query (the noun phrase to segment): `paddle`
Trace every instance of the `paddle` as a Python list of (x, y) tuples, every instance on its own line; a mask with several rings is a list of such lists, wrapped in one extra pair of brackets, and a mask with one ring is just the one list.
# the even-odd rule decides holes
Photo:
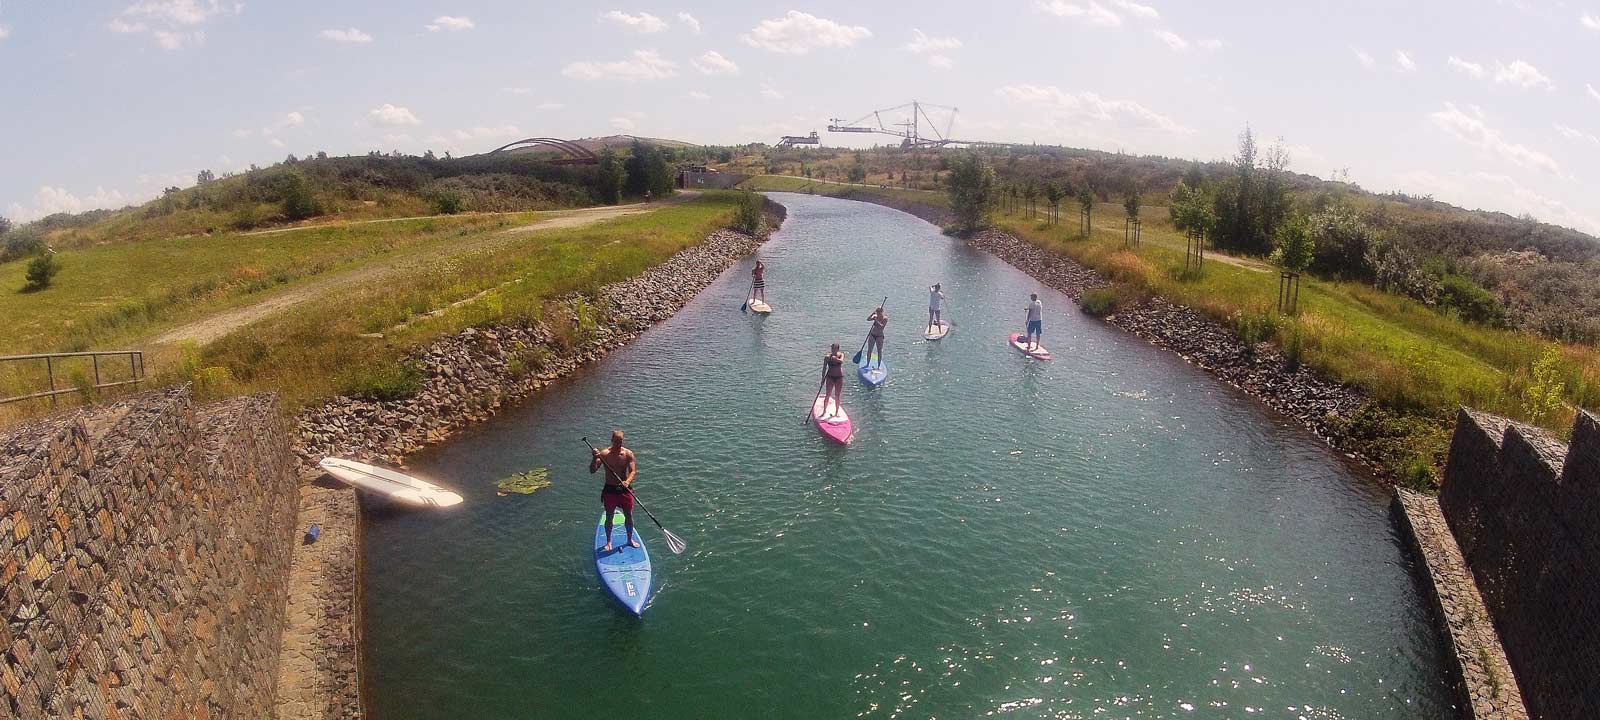
[[(663, 533), (666, 539), (669, 549), (675, 554), (682, 554), (686, 548), (686, 542), (675, 534), (665, 528), (640, 500), (630, 487), (627, 491)], [(601, 464), (606, 467), (608, 475), (621, 481), (610, 467), (603, 462)], [(585, 436), (581, 439), (594, 451), (598, 450)]]
[(740, 307), (741, 313), (747, 313), (750, 300), (754, 297), (754, 284), (752, 280), (751, 290)]
[[(852, 357), (852, 363), (855, 364), (860, 365), (862, 361), (862, 355), (871, 336), (870, 327), (868, 335), (864, 340), (862, 346)], [(888, 296), (885, 296), (879, 307), (881, 308), (886, 302)]]
[(819, 386), (814, 396), (813, 404), (808, 408), (808, 412), (803, 422), (809, 422), (813, 416), (815, 411), (815, 398), (821, 396), (827, 377), (827, 364), (824, 363), (822, 377), (819, 382)]

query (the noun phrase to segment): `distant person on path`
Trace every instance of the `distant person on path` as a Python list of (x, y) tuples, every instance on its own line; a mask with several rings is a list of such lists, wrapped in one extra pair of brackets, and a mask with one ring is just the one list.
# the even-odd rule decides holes
[(601, 498), (605, 513), (606, 551), (614, 549), (611, 539), (613, 511), (620, 508), (624, 515), (628, 544), (636, 548), (642, 546), (635, 537), (632, 516), (634, 501), (631, 488), (636, 476), (636, 459), (634, 453), (623, 445), (624, 435), (622, 429), (615, 429), (612, 434), (610, 448), (594, 450), (589, 472), (594, 473), (604, 466), (607, 470)]
[(645, 203), (650, 203), (653, 196), (651, 190), (646, 190), (643, 197)]
[(875, 349), (878, 360), (878, 365), (881, 366), (882, 360), (884, 337), (884, 330), (889, 320), (883, 306), (879, 305), (867, 319), (873, 323), (869, 332), (865, 362), (870, 365)]
[(753, 279), (752, 292), (752, 297), (765, 302), (764, 264), (758, 259), (752, 272)]
[[(844, 374), (842, 367), (845, 359), (839, 344), (835, 342), (830, 346), (830, 351), (824, 358), (824, 372), (825, 382), (823, 414), (820, 419), (827, 419), (837, 413), (842, 389)], [(827, 398), (831, 398), (833, 402), (833, 412), (828, 411)]]
[(943, 295), (940, 283), (935, 283), (930, 289), (928, 332), (932, 333), (934, 329), (941, 324), (941, 315)]
[(1042, 303), (1039, 299), (1037, 293), (1030, 293), (1030, 302), (1027, 309), (1026, 340), (1029, 352), (1036, 349), (1042, 337)]

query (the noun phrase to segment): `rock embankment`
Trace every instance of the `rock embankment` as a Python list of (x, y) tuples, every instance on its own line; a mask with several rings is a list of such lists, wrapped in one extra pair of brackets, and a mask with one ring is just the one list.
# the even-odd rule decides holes
[[(1279, 412), (1299, 421), (1319, 436), (1352, 457), (1367, 461), (1347, 445), (1342, 434), (1343, 421), (1357, 413), (1369, 399), (1356, 389), (1321, 378), (1303, 366), (1295, 367), (1270, 343), (1251, 345), (1240, 338), (1232, 329), (1190, 307), (1155, 296), (1121, 308), (1104, 318), (1107, 323), (1128, 331), (1157, 346), (1172, 351), (1224, 381), (1248, 393)], [(1080, 302), (1085, 291), (1110, 285), (1110, 281), (1096, 271), (1070, 259), (1046, 251), (1031, 243), (991, 229), (977, 234), (968, 241), (971, 246), (988, 252)], [(1366, 463), (1381, 472), (1375, 463)]]
[(566, 299), (564, 319), (547, 318), (556, 328), (542, 322), (467, 329), (432, 344), (413, 358), (426, 380), (413, 396), (391, 400), (370, 400), (342, 397), (305, 409), (298, 415), (296, 453), (310, 465), (331, 454), (382, 463), (398, 463), (407, 454), (493, 415), (508, 403), (522, 398), (621, 346), (683, 307), (729, 266), (758, 247), (762, 240), (726, 228), (709, 235), (705, 241), (630, 279), (602, 287), (596, 300)]

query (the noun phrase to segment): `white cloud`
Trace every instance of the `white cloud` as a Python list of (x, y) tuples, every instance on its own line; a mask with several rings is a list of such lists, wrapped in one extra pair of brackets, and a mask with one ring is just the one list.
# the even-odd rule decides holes
[(543, 102), (536, 106), (537, 110), (551, 111), (565, 109), (565, 104), (557, 102)]
[(764, 20), (748, 32), (740, 36), (741, 41), (748, 45), (781, 54), (794, 55), (804, 55), (815, 49), (849, 47), (864, 39), (871, 37), (872, 33), (865, 27), (844, 25), (831, 20), (814, 16), (807, 13), (791, 10), (782, 18)]
[(663, 58), (655, 50), (636, 50), (630, 59), (608, 62), (579, 61), (571, 63), (563, 68), (562, 74), (567, 77), (580, 80), (619, 80), (628, 82), (671, 78), (677, 75), (677, 64)]
[(771, 100), (781, 100), (785, 97), (783, 93), (778, 90), (768, 81), (763, 81), (760, 86), (760, 95), (764, 98)]
[(699, 101), (707, 101), (711, 99), (710, 95), (704, 92), (698, 90), (694, 90), (687, 93), (689, 98)]
[(1158, 37), (1172, 50), (1178, 52), (1184, 52), (1188, 50), (1190, 46), (1189, 42), (1174, 32), (1167, 30), (1154, 30), (1153, 33)]
[(359, 44), (369, 43), (374, 40), (371, 35), (353, 27), (346, 29), (326, 29), (319, 32), (319, 37), (339, 43), (352, 44)]
[(283, 116), (279, 124), (284, 127), (295, 127), (304, 124), (305, 118), (301, 112), (297, 111), (290, 111)]
[[(190, 44), (203, 44), (206, 35), (198, 27), (225, 10), (218, 0), (149, 0), (128, 5), (106, 25), (112, 32), (126, 34), (148, 34), (160, 48), (174, 50)], [(242, 12), (242, 5), (234, 5), (234, 14)]]
[(268, 142), (275, 148), (280, 149), (284, 149), (288, 146), (280, 139), (276, 138), (272, 138)]
[(617, 10), (611, 10), (600, 15), (599, 19), (642, 34), (660, 32), (667, 29), (667, 23), (658, 17), (646, 12), (633, 15)]
[(1447, 64), (1452, 68), (1456, 69), (1473, 78), (1483, 78), (1486, 72), (1483, 65), (1479, 63), (1469, 61), (1453, 55), (1447, 58)]
[(964, 45), (960, 39), (948, 36), (929, 36), (919, 29), (913, 29), (913, 39), (903, 47), (908, 51), (923, 58), (931, 67), (948, 68), (953, 67), (953, 59), (944, 53), (960, 48)]
[(1495, 84), (1511, 84), (1527, 89), (1542, 88), (1553, 89), (1553, 82), (1534, 66), (1522, 60), (1514, 60), (1509, 66), (1496, 62), (1494, 78)]
[(1563, 175), (1560, 165), (1547, 154), (1507, 140), (1498, 130), (1489, 126), (1480, 108), (1472, 107), (1472, 113), (1465, 112), (1452, 103), (1446, 103), (1446, 109), (1430, 114), (1430, 118), (1437, 127), (1462, 142), (1480, 149), (1518, 166), (1530, 169), (1542, 170), (1558, 176)]
[(1396, 63), (1401, 72), (1410, 72), (1415, 71), (1417, 66), (1408, 53), (1402, 50), (1396, 50), (1395, 55)]
[(87, 196), (79, 196), (61, 187), (41, 186), (27, 205), (15, 202), (8, 205), (6, 215), (16, 222), (29, 222), (56, 213), (77, 213), (95, 209), (124, 207), (134, 201), (120, 191), (96, 187), (95, 192)]
[(1600, 219), (1572, 207), (1561, 200), (1549, 197), (1522, 185), (1509, 176), (1481, 171), (1440, 175), (1423, 170), (1400, 174), (1399, 179), (1408, 191), (1421, 190), (1463, 206), (1491, 209), (1514, 214), (1530, 214), (1544, 221), (1578, 229), (1594, 234), (1600, 232)]
[(1586, 12), (1580, 17), (1580, 24), (1585, 28), (1591, 30), (1600, 31), (1600, 17), (1592, 15)]
[(475, 28), (475, 24), (470, 18), (462, 16), (438, 16), (431, 23), (424, 25), (429, 32), (449, 31), (461, 31)]
[(1139, 18), (1147, 20), (1160, 20), (1160, 13), (1153, 7), (1136, 3), (1129, 0), (1113, 0), (1113, 4), (1132, 15)]
[(694, 34), (700, 34), (702, 30), (700, 21), (691, 14), (687, 12), (678, 12), (676, 16), (680, 23), (690, 28)]
[(1595, 145), (1600, 145), (1600, 139), (1594, 135), (1556, 122), (1553, 127), (1566, 139), (1580, 141)]
[(9, 37), (11, 32), (10, 27), (6, 25), (0, 25), (0, 40), (3, 40)]
[(930, 66), (945, 69), (953, 68), (954, 63), (953, 59), (948, 56), (940, 54), (925, 55), (925, 60)]
[(404, 125), (416, 125), (420, 123), (419, 119), (407, 108), (386, 103), (379, 107), (372, 109), (367, 115), (380, 124), (393, 126)]
[(1586, 84), (1586, 91), (1589, 96), (1597, 101), (1600, 101), (1600, 90), (1597, 90), (1593, 85)]
[(1376, 60), (1368, 53), (1358, 48), (1352, 47), (1350, 48), (1360, 63), (1367, 69), (1374, 69), (1376, 66)]
[(691, 65), (702, 74), (709, 75), (736, 75), (740, 72), (738, 66), (733, 62), (714, 50), (709, 50), (691, 61)]
[(631, 132), (637, 127), (633, 120), (627, 117), (618, 116), (610, 119), (610, 125), (615, 129), (626, 132)]
[(1083, 4), (1061, 0), (1035, 0), (1034, 5), (1035, 9), (1058, 17), (1082, 21), (1092, 25), (1107, 27), (1119, 27), (1122, 23), (1121, 17), (1093, 0)]
[(1177, 134), (1190, 134), (1194, 132), (1168, 117), (1151, 110), (1134, 101), (1104, 98), (1093, 92), (1070, 93), (1053, 86), (1040, 86), (1025, 84), (1000, 87), (995, 93), (1008, 100), (1020, 104), (1035, 106), (1049, 111), (1055, 120), (1069, 124), (1113, 124), (1120, 127)]

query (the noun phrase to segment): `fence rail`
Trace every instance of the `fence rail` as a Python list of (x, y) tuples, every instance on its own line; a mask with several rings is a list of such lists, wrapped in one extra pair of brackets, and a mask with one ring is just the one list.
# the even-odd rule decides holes
[[(0, 365), (43, 361), (45, 368), (49, 389), (15, 396), (0, 398), (0, 405), (27, 400), (48, 397), (55, 405), (57, 396), (85, 391), (84, 387), (74, 386), (57, 388), (56, 375), (58, 361), (74, 358), (90, 358), (93, 368), (93, 381), (89, 388), (95, 390), (137, 384), (146, 380), (143, 353), (138, 350), (100, 351), (32, 354), (8, 356), (0, 356)], [(126, 358), (129, 371), (129, 379), (112, 381), (102, 381), (101, 359), (107, 357)], [(122, 361), (116, 360), (115, 366), (120, 367)]]

